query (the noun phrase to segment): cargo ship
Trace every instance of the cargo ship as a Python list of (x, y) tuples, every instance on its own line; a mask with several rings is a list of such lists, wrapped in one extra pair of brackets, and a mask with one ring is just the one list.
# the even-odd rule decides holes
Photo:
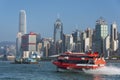
[(103, 56), (99, 56), (99, 53), (98, 52), (94, 52), (80, 53), (69, 52), (65, 52), (65, 53), (59, 55), (55, 61), (54, 59), (52, 63), (57, 66), (57, 70), (61, 69), (74, 70), (79, 70), (88, 69), (86, 70), (91, 69), (95, 69), (103, 67), (106, 65), (106, 62)]

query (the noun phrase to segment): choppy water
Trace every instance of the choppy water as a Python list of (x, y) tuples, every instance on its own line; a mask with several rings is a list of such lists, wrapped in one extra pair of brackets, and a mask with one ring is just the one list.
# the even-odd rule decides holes
[(42, 61), (42, 62), (39, 63), (41, 64), (10, 64), (10, 62), (0, 62), (0, 80), (120, 80), (120, 64), (118, 63), (108, 63), (106, 68), (95, 70), (88, 70), (84, 72), (68, 72), (64, 71), (60, 72), (56, 72), (56, 68), (55, 66), (51, 64), (51, 62)]

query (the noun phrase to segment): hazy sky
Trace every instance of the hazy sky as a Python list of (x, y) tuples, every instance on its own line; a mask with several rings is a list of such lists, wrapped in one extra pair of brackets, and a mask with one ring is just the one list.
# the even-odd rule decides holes
[(110, 24), (115, 21), (116, 21), (119, 27), (120, 23), (120, 0), (0, 0), (0, 37), (0, 41), (15, 41), (16, 39), (16, 35), (18, 31), (19, 23), (19, 11), (23, 9), (26, 10), (27, 20), (27, 31), (28, 33), (32, 31), (33, 32), (40, 33), (42, 37), (53, 37), (53, 33), (54, 23), (55, 22), (57, 18), (57, 14), (61, 15), (60, 16), (60, 18), (63, 23), (64, 34), (65, 33), (71, 33), (76, 29), (84, 30), (88, 27), (93, 28), (95, 28), (95, 24), (96, 20), (100, 18), (101, 16), (107, 21), (109, 28), (110, 26)]

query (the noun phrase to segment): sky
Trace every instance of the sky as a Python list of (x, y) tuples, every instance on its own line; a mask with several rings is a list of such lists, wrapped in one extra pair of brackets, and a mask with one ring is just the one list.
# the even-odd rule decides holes
[[(85, 30), (88, 27), (94, 29), (95, 27), (96, 20), (102, 17), (107, 21), (109, 27), (115, 21), (117, 24), (119, 30), (120, 22), (120, 0), (0, 0), (0, 41), (14, 41), (16, 40), (16, 36), (18, 32), (19, 26), (19, 14), (20, 10), (24, 10), (26, 11), (27, 25), (27, 33), (31, 32), (40, 33), (43, 38), (53, 37), (54, 25), (55, 22), (58, 16), (57, 16), (59, 13), (59, 18), (60, 18), (63, 24), (64, 33), (66, 34), (70, 34), (77, 29), (81, 30)], [(119, 31), (120, 33), (120, 30)]]

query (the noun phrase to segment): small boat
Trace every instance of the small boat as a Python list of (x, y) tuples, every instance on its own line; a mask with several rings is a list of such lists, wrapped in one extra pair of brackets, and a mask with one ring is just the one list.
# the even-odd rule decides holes
[(38, 64), (38, 61), (35, 59), (31, 58), (21, 59), (23, 58), (19, 59), (15, 59), (15, 62), (12, 64)]
[(106, 61), (105, 61), (103, 56), (99, 56), (99, 53), (97, 52), (91, 53), (93, 52), (81, 53), (68, 52), (64, 52), (66, 53), (60, 54), (58, 57), (57, 55), (57, 59), (52, 62), (53, 64), (57, 66), (58, 70), (60, 67), (60, 69), (75, 70), (81, 70), (85, 69), (83, 70), (88, 69), (86, 70), (91, 69), (95, 69), (103, 67), (106, 65)]

